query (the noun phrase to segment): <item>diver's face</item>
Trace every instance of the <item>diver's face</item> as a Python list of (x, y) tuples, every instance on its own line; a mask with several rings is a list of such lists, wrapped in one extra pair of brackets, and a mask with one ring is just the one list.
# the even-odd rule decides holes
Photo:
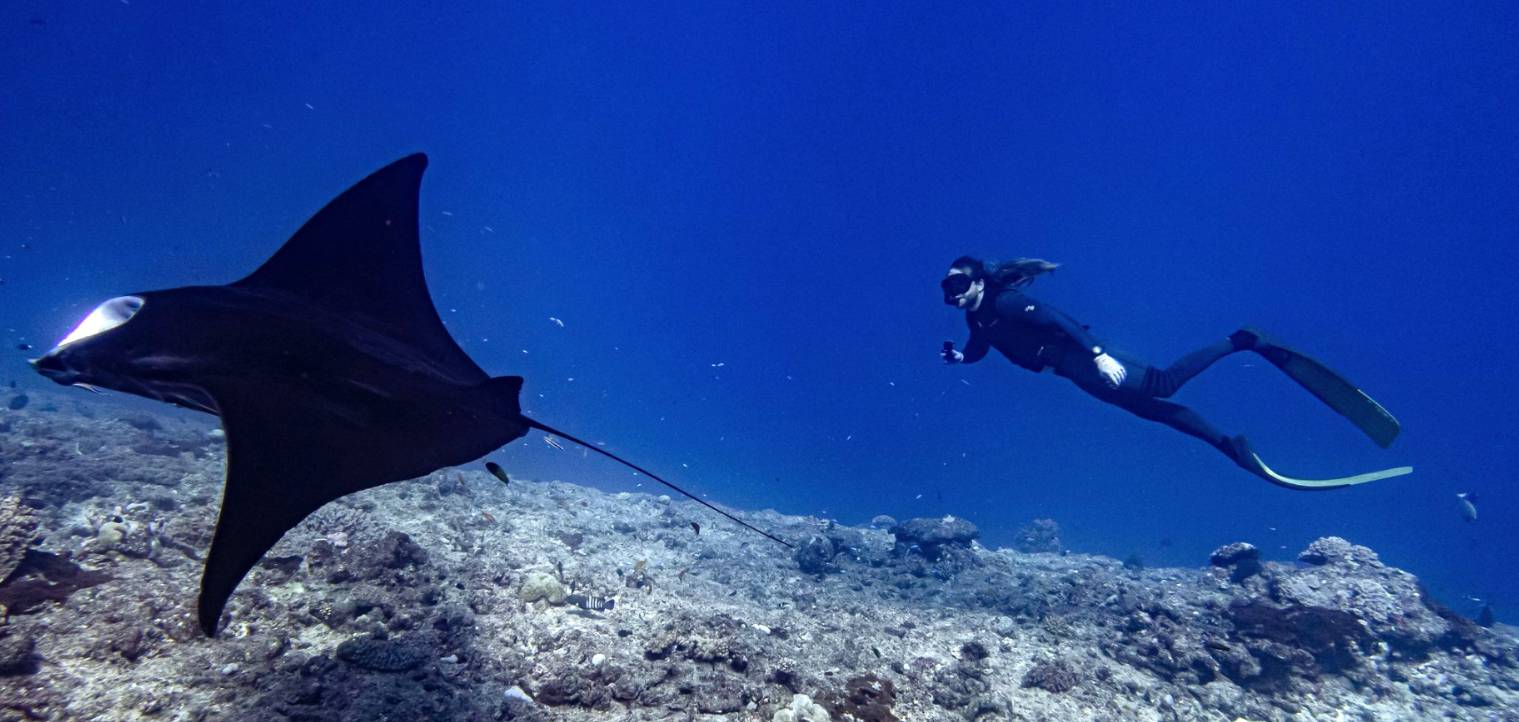
[(984, 289), (984, 281), (977, 279), (972, 279), (969, 269), (961, 268), (951, 268), (941, 283), (945, 303), (960, 309), (974, 309), (979, 305)]

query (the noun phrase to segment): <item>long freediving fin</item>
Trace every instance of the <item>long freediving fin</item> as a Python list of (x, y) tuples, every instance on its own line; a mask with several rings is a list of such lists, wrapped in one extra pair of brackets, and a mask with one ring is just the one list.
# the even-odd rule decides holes
[(1258, 472), (1272, 482), (1285, 487), (1296, 489), (1318, 490), (1338, 488), (1366, 483), (1383, 479), (1411, 474), (1414, 469), (1410, 466), (1397, 467), (1334, 479), (1310, 480), (1287, 477), (1271, 469), (1259, 457), (1252, 452), (1252, 457), (1259, 470)]
[(1277, 485), (1296, 490), (1326, 490), (1362, 484), (1383, 479), (1411, 474), (1414, 469), (1410, 466), (1397, 467), (1344, 477), (1318, 480), (1293, 478), (1283, 475), (1267, 466), (1258, 454), (1253, 451), (1243, 437), (1233, 437), (1232, 442), (1237, 462), (1243, 468)]
[(1255, 334), (1260, 340), (1254, 350), (1335, 411), (1349, 420), (1381, 447), (1387, 448), (1399, 434), (1400, 426), (1396, 418), (1376, 401), (1342, 375), (1330, 369), (1320, 361), (1279, 343), (1253, 328), (1246, 328), (1247, 332)]
[(788, 548), (795, 548), (792, 544), (781, 539), (740, 519), (734, 515), (698, 497), (676, 485), (647, 470), (597, 446), (537, 421), (523, 416), (523, 421), (528, 425), (547, 433), (562, 437), (589, 450), (602, 455), (643, 474), (740, 525)]

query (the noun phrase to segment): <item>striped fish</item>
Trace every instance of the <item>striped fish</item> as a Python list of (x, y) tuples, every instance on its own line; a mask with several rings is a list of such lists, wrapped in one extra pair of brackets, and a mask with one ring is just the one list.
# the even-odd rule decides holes
[(566, 597), (565, 601), (569, 604), (586, 610), (595, 611), (602, 611), (614, 609), (616, 598), (596, 596), (590, 596), (579, 594), (571, 594)]

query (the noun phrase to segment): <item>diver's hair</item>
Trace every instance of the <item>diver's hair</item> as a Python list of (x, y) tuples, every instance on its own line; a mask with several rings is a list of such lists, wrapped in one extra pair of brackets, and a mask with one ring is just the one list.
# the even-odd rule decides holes
[(1060, 265), (1042, 259), (1032, 258), (1019, 258), (1004, 262), (986, 261), (968, 256), (962, 256), (953, 262), (949, 268), (960, 268), (969, 270), (969, 275), (976, 280), (984, 280), (996, 288), (1016, 288), (1029, 284), (1039, 275), (1055, 270)]

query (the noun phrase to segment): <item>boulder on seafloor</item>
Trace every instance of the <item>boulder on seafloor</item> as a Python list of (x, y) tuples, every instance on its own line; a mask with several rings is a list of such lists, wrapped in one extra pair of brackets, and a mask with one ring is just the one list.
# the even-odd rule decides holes
[(562, 604), (567, 596), (567, 592), (561, 582), (553, 575), (543, 571), (531, 571), (524, 577), (519, 593), (520, 598), (525, 602), (534, 602), (542, 599), (554, 605)]
[(841, 571), (839, 567), (833, 560), (838, 550), (830, 538), (813, 534), (796, 551), (793, 556), (801, 571), (811, 574), (821, 574)]
[[(1284, 676), (1290, 672), (1313, 679), (1326, 672), (1336, 672), (1358, 666), (1361, 656), (1374, 651), (1373, 637), (1355, 615), (1335, 609), (1297, 605), (1278, 607), (1259, 601), (1231, 607), (1227, 616), (1235, 628), (1235, 637), (1244, 641), (1268, 681), (1274, 669)], [(1250, 685), (1252, 680), (1237, 680)]]
[(388, 672), (398, 672), (415, 668), (429, 657), (428, 646), (415, 640), (405, 639), (374, 639), (367, 636), (348, 640), (339, 645), (336, 652), (337, 657), (355, 666), (373, 671)]
[(1387, 643), (1396, 655), (1422, 659), (1447, 633), (1452, 626), (1426, 605), (1416, 576), (1398, 569), (1385, 566), (1371, 549), (1353, 544), (1339, 537), (1324, 537), (1313, 542), (1299, 555), (1299, 559), (1312, 565), (1275, 580), (1276, 594), (1286, 604), (1342, 611), (1362, 620), (1376, 637)]
[(826, 709), (814, 702), (807, 694), (795, 694), (790, 705), (776, 712), (772, 717), (772, 722), (830, 722), (831, 718)]
[(34, 653), (36, 637), (28, 630), (19, 628), (15, 625), (0, 626), (0, 676), (35, 673), (37, 669), (37, 661)]
[(976, 526), (967, 520), (948, 515), (943, 517), (929, 518), (914, 518), (892, 527), (889, 532), (894, 535), (899, 546), (910, 548), (916, 545), (923, 555), (930, 559), (936, 559), (948, 549), (959, 547), (969, 547), (972, 542), (979, 537), (979, 531)]
[(1027, 671), (1021, 681), (1021, 688), (1039, 688), (1051, 693), (1063, 693), (1072, 689), (1081, 681), (1081, 675), (1063, 660), (1041, 660)]
[(819, 700), (833, 715), (843, 719), (859, 720), (863, 722), (901, 722), (891, 709), (896, 701), (896, 689), (892, 680), (872, 674), (866, 674), (847, 679), (844, 691), (836, 695), (830, 695)]
[(1259, 559), (1260, 552), (1255, 546), (1246, 542), (1236, 542), (1219, 547), (1210, 554), (1210, 563), (1215, 566), (1228, 567), (1236, 564), (1241, 561), (1249, 559)]
[(1051, 519), (1041, 518), (1033, 521), (1020, 530), (1013, 546), (1020, 552), (1029, 553), (1058, 553), (1062, 551), (1062, 544), (1060, 538), (1060, 529), (1058, 523)]
[(21, 563), (35, 535), (38, 525), (36, 513), (17, 496), (0, 498), (0, 582), (4, 582)]
[(1306, 564), (1315, 566), (1332, 565), (1339, 565), (1352, 568), (1363, 565), (1381, 565), (1378, 555), (1368, 547), (1356, 545), (1338, 536), (1321, 537), (1314, 541), (1298, 555), (1298, 559)]
[(1246, 542), (1236, 542), (1218, 548), (1210, 556), (1210, 563), (1214, 566), (1231, 570), (1230, 580), (1236, 583), (1242, 582), (1246, 579), (1259, 573), (1263, 568), (1259, 559), (1260, 555), (1258, 548)]

